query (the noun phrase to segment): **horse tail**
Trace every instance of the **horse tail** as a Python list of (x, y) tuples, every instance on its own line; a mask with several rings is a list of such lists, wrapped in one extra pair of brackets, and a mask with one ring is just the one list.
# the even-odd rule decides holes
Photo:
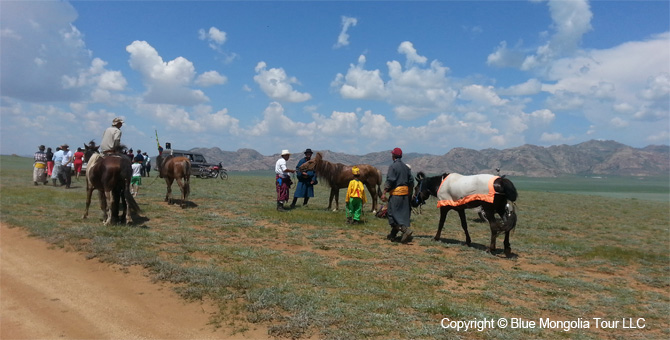
[(131, 193), (130, 194), (130, 190), (124, 190), (124, 194), (126, 201), (126, 203), (131, 213), (133, 213), (137, 214), (141, 212), (141, 209)]
[(508, 179), (504, 177), (501, 177), (501, 182), (503, 189), (503, 191), (508, 200), (512, 201), (513, 202), (517, 200), (518, 196), (517, 190), (511, 180)]

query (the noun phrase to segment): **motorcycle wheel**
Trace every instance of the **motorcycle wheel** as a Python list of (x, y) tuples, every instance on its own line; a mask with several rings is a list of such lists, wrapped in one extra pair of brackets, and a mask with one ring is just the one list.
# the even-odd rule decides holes
[(223, 180), (224, 180), (228, 178), (228, 175), (226, 171), (225, 170), (221, 170), (219, 173), (219, 175), (222, 181)]

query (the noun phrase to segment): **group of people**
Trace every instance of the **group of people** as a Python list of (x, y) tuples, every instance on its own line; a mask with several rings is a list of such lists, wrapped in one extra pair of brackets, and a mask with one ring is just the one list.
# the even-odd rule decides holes
[[(390, 229), (387, 239), (395, 242), (398, 238), (398, 233), (402, 233), (399, 242), (406, 243), (411, 240), (412, 232), (410, 223), (411, 211), (411, 192), (414, 182), (409, 166), (402, 161), (402, 149), (394, 148), (391, 153), (393, 163), (389, 166), (386, 180), (384, 186), (381, 200), (387, 202), (387, 217)], [(295, 169), (289, 169), (286, 164), (292, 154), (287, 150), (282, 150), (281, 155), (275, 165), (277, 200), (277, 210), (283, 212), (295, 208), (298, 198), (303, 198), (303, 206), (307, 205), (310, 197), (314, 197), (314, 191), (313, 186), (318, 183), (315, 171), (301, 171), (300, 167), (306, 162), (310, 160), (313, 153), (309, 148), (304, 151), (305, 157), (300, 160)], [(367, 200), (364, 188), (364, 183), (359, 179), (360, 169), (354, 165), (351, 170), (354, 178), (348, 184), (346, 199), (346, 215), (348, 224), (356, 224), (361, 223), (362, 209)], [(292, 184), (291, 173), (295, 173), (298, 182), (290, 208), (283, 207), (289, 198), (289, 189)]]
[[(57, 147), (54, 153), (51, 147), (47, 148), (43, 145), (38, 146), (38, 151), (34, 153), (33, 176), (34, 185), (42, 184), (47, 185), (50, 177), (54, 186), (63, 186), (70, 189), (73, 173), (78, 180), (82, 172), (84, 156), (84, 150), (78, 147), (74, 154), (66, 143)], [(129, 149), (125, 154), (132, 160), (133, 178), (132, 182), (135, 186), (134, 194), (136, 194), (141, 184), (141, 177), (149, 177), (151, 169), (151, 159), (146, 152), (139, 150), (134, 154), (133, 149)], [(112, 126), (106, 129), (103, 135), (100, 150), (104, 155), (116, 152), (119, 147), (122, 133), (120, 129), (125, 121), (117, 117), (112, 122)]]
[(72, 152), (67, 144), (62, 145), (57, 147), (54, 153), (51, 147), (47, 148), (43, 145), (40, 145), (34, 155), (33, 174), (33, 181), (35, 186), (41, 183), (46, 185), (50, 182), (48, 180), (50, 177), (54, 186), (64, 186), (69, 189), (71, 185), (73, 172), (78, 180), (82, 170), (84, 154), (82, 148), (77, 148), (76, 152)]

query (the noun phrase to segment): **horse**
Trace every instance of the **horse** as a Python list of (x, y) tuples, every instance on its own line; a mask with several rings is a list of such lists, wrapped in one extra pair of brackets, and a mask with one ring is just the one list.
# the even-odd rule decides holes
[[(339, 210), (339, 189), (347, 188), (350, 182), (354, 177), (351, 170), (352, 166), (345, 165), (341, 163), (334, 163), (324, 160), (321, 152), (317, 152), (316, 156), (300, 166), (300, 171), (308, 171), (313, 170), (317, 172), (317, 177), (326, 181), (331, 188), (330, 192), (329, 203), (327, 210), (331, 210), (333, 198), (335, 199), (335, 211)], [(377, 200), (381, 195), (381, 190), (382, 176), (381, 171), (369, 164), (361, 164), (356, 165), (360, 171), (359, 178), (366, 186), (372, 197), (372, 214), (376, 213), (377, 204)]]
[[(465, 215), (465, 209), (481, 207), (490, 226), (491, 238), (488, 252), (493, 253), (496, 248), (496, 238), (500, 233), (505, 232), (504, 245), (504, 252), (507, 257), (511, 257), (511, 249), (509, 239), (510, 232), (515, 228), (517, 219), (514, 203), (517, 199), (518, 195), (517, 191), (511, 180), (504, 177), (485, 174), (466, 176), (455, 173), (444, 173), (440, 176), (426, 177), (423, 172), (419, 172), (416, 177), (417, 183), (411, 203), (415, 207), (425, 203), (430, 196), (438, 197), (438, 206), (440, 210), (440, 218), (437, 232), (433, 240), (439, 241), (447, 214), (451, 210), (456, 210), (460, 218), (462, 228), (466, 236), (466, 245), (471, 245), (471, 239), (467, 227), (467, 223)], [(495, 212), (501, 217), (502, 223), (496, 222)]]
[(172, 193), (171, 187), (175, 179), (181, 191), (181, 201), (180, 206), (185, 209), (186, 205), (186, 201), (190, 192), (190, 186), (191, 164), (190, 160), (186, 157), (181, 156), (175, 157), (171, 155), (159, 160), (161, 165), (159, 172), (160, 172), (159, 176), (165, 179), (167, 187), (167, 192), (164, 200), (169, 204), (173, 204)]
[(103, 213), (103, 224), (118, 223), (119, 207), (120, 203), (123, 207), (123, 211), (122, 215), (128, 225), (132, 220), (132, 215), (140, 212), (141, 210), (131, 193), (130, 188), (130, 183), (132, 175), (131, 160), (121, 152), (125, 146), (120, 146), (115, 153), (102, 157), (98, 151), (99, 146), (95, 146), (95, 144), (92, 140), (88, 145), (84, 143), (85, 151), (84, 162), (87, 162), (86, 179), (87, 183), (86, 187), (87, 195), (85, 212), (82, 219), (88, 218), (89, 207), (91, 202), (92, 192), (97, 189), (99, 193), (100, 206)]

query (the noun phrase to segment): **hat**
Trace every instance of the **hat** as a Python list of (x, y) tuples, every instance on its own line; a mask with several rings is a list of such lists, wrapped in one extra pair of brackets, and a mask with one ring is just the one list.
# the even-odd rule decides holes
[(402, 150), (399, 148), (394, 148), (392, 151), (392, 155), (398, 156), (402, 156)]
[(117, 125), (115, 124), (122, 123), (123, 125), (124, 121), (119, 117), (117, 117), (113, 119), (112, 125)]
[(358, 167), (357, 166), (353, 166), (352, 169), (352, 174), (355, 175), (359, 175), (360, 173), (360, 171)]
[(45, 150), (45, 146), (43, 145), (41, 145), (37, 148), (40, 148), (38, 149), (42, 151)]
[(61, 145), (61, 148), (64, 149), (68, 149), (69, 147), (69, 145), (68, 144), (65, 144)]
[(287, 155), (291, 155), (290, 154), (289, 150), (285, 149), (283, 151), (282, 149), (281, 156)]
[(309, 154), (307, 153), (312, 154), (314, 153), (312, 151), (311, 148), (307, 148), (304, 153), (305, 154)]

